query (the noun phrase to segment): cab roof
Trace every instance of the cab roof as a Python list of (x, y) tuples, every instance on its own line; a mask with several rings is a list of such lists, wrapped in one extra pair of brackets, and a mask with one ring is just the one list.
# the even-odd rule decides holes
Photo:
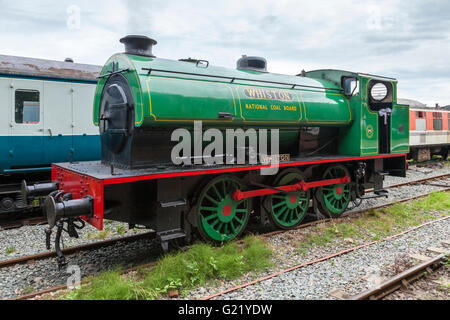
[(317, 69), (319, 70), (314, 70), (306, 72), (306, 75), (314, 73), (339, 73), (346, 74), (357, 77), (365, 77), (386, 81), (397, 81), (397, 79), (395, 78), (377, 75), (370, 74), (366, 73), (347, 71), (346, 70), (332, 69)]

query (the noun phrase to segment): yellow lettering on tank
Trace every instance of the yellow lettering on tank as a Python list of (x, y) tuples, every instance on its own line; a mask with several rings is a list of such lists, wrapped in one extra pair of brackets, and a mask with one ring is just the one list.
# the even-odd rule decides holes
[(245, 108), (247, 109), (254, 110), (268, 110), (268, 107), (266, 105), (256, 104), (245, 104)]
[(288, 92), (280, 90), (269, 89), (257, 88), (245, 88), (244, 91), (245, 96), (251, 99), (255, 99), (276, 100), (289, 101), (293, 101), (293, 95)]
[(295, 106), (283, 106), (285, 112), (286, 111), (297, 111), (297, 107)]

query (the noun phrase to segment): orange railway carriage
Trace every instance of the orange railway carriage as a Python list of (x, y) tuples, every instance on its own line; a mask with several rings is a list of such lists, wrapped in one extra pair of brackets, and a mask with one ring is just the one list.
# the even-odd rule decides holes
[(410, 157), (417, 161), (423, 161), (430, 160), (433, 155), (441, 155), (445, 160), (448, 156), (448, 151), (450, 144), (450, 133), (449, 129), (450, 117), (450, 110), (431, 108), (423, 108), (411, 107), (410, 112)]

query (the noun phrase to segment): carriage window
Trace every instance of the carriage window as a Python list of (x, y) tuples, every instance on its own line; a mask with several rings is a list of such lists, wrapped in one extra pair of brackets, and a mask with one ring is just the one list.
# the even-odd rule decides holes
[(436, 130), (442, 130), (442, 114), (440, 113), (434, 112), (433, 115), (433, 129)]
[(19, 124), (35, 124), (39, 123), (40, 119), (40, 98), (39, 91), (31, 90), (15, 90), (15, 122)]

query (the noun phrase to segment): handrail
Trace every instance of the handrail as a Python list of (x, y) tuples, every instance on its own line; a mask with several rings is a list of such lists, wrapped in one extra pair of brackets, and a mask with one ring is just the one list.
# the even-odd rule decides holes
[(184, 72), (180, 71), (168, 70), (149, 68), (142, 68), (142, 70), (148, 71), (148, 75), (151, 75), (152, 71), (170, 73), (188, 75), (205, 77), (225, 79), (231, 80), (230, 83), (232, 83), (237, 80), (240, 81), (250, 81), (263, 83), (276, 84), (281, 85), (292, 86), (292, 90), (296, 87), (302, 87), (318, 89), (329, 90), (333, 90), (341, 92), (343, 91), (343, 89), (329, 88), (312, 86), (290, 83), (280, 82), (264, 80), (254, 79), (250, 79), (234, 77), (214, 75)]

